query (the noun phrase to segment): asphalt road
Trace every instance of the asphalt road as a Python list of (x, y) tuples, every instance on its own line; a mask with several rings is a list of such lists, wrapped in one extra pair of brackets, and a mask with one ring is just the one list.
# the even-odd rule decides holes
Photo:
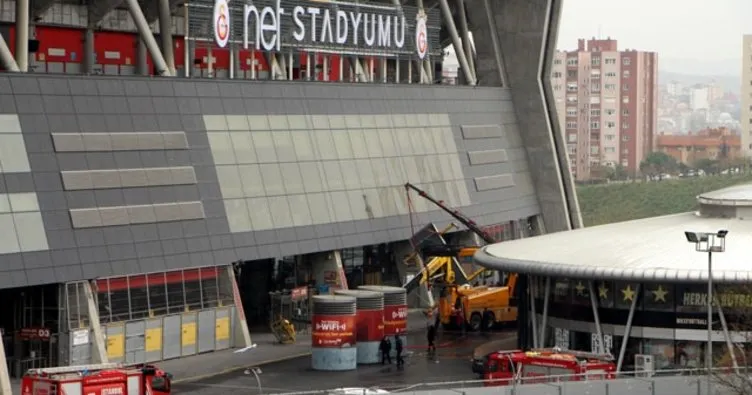
[[(321, 391), (334, 388), (355, 387), (379, 388), (390, 390), (408, 387), (419, 383), (476, 380), (471, 371), (470, 359), (474, 348), (486, 342), (504, 339), (509, 341), (508, 348), (514, 348), (516, 344), (516, 333), (495, 333), (490, 335), (472, 334), (465, 336), (445, 334), (437, 343), (439, 348), (434, 359), (426, 353), (424, 335), (418, 334), (408, 337), (408, 354), (405, 366), (402, 370), (393, 365), (360, 366), (357, 370), (345, 372), (325, 372), (315, 371), (310, 368), (311, 362), (309, 357), (263, 366), (260, 377), (262, 393), (267, 394), (313, 391)], [(258, 384), (253, 376), (238, 372), (205, 379), (195, 382), (175, 384), (172, 393), (179, 394), (212, 395), (229, 394), (260, 394)]]

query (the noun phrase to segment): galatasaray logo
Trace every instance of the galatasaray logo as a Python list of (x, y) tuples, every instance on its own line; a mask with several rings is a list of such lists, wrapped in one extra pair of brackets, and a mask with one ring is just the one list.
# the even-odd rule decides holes
[(220, 48), (224, 48), (227, 44), (229, 40), (230, 26), (230, 14), (227, 0), (217, 0), (214, 7), (213, 19), (214, 23), (214, 30), (215, 42)]
[(421, 12), (417, 15), (417, 19), (415, 31), (416, 36), (415, 39), (416, 50), (419, 58), (422, 60), (425, 58), (428, 52), (427, 29), (426, 20), (427, 18), (425, 13)]

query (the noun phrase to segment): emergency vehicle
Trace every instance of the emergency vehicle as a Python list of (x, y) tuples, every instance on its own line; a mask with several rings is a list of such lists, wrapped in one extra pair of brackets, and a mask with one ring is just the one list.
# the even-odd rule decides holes
[(130, 366), (114, 363), (98, 364), (37, 369), (31, 369), (26, 372), (21, 381), (21, 395), (165, 395), (171, 393), (171, 375), (152, 365), (134, 365)]
[(500, 351), (491, 353), (481, 360), (477, 359), (473, 360), (473, 371), (481, 376), (487, 386), (511, 385), (514, 381), (521, 384), (542, 383), (556, 381), (575, 381), (613, 379), (616, 371), (616, 366), (612, 355), (577, 351), (563, 350), (559, 348), (541, 349)]

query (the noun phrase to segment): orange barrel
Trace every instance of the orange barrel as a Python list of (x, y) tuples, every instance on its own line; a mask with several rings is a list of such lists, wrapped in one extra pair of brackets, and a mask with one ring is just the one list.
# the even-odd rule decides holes
[(403, 342), (403, 346), (407, 346), (407, 317), (408, 315), (406, 290), (402, 287), (366, 285), (357, 288), (357, 289), (383, 293), (384, 297), (384, 336), (395, 337), (399, 336)]
[(357, 318), (356, 325), (357, 359), (357, 364), (371, 364), (380, 362), (380, 353), (379, 346), (384, 334), (384, 293), (361, 290), (336, 290), (334, 295), (342, 295), (356, 297)]
[(313, 370), (330, 371), (338, 371), (353, 370), (357, 368), (356, 327), (356, 298), (351, 296), (335, 295), (318, 295), (313, 297), (312, 328), (312, 366)]

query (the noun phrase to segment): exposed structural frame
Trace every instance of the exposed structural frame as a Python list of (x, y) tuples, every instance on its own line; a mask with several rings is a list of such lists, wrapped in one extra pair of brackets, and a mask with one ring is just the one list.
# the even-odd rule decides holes
[[(174, 76), (174, 75), (169, 68), (164, 56), (153, 35), (141, 8), (137, 0), (125, 0), (132, 19), (136, 26), (142, 40), (146, 46), (151, 56), (156, 68), (157, 74), (164, 76)], [(165, 2), (168, 0), (160, 0), (159, 1)], [(162, 34), (162, 36), (168, 35), (170, 34)]]
[(626, 350), (628, 341), (631, 333), (632, 324), (638, 301), (640, 297), (642, 289), (642, 284), (638, 283), (636, 287), (635, 293), (633, 298), (631, 304), (625, 328), (622, 342), (620, 348), (619, 355), (617, 361), (617, 373), (621, 371), (622, 366)]
[(606, 352), (605, 348), (603, 332), (599, 316), (599, 309), (598, 302), (596, 297), (595, 290), (594, 281), (589, 281), (588, 287), (589, 287), (590, 298), (596, 329), (598, 341), (598, 348), (597, 352), (604, 354)]
[[(456, 56), (459, 62), (468, 84), (472, 86), (476, 85), (475, 71), (470, 68), (463, 45), (454, 22), (450, 8), (447, 0), (439, 0), (440, 7), (444, 16), (446, 28), (448, 29), (455, 51)], [(493, 33), (496, 33), (494, 29)]]
[(551, 277), (547, 276), (546, 278), (544, 294), (544, 302), (542, 316), (542, 321), (540, 329), (540, 338), (539, 343), (541, 347), (546, 347), (545, 341), (547, 332), (547, 322), (549, 305), (549, 301), (551, 290)]
[(6, 70), (12, 72), (18, 72), (20, 71), (19, 67), (1, 33), (0, 36), (0, 61), (5, 69)]

